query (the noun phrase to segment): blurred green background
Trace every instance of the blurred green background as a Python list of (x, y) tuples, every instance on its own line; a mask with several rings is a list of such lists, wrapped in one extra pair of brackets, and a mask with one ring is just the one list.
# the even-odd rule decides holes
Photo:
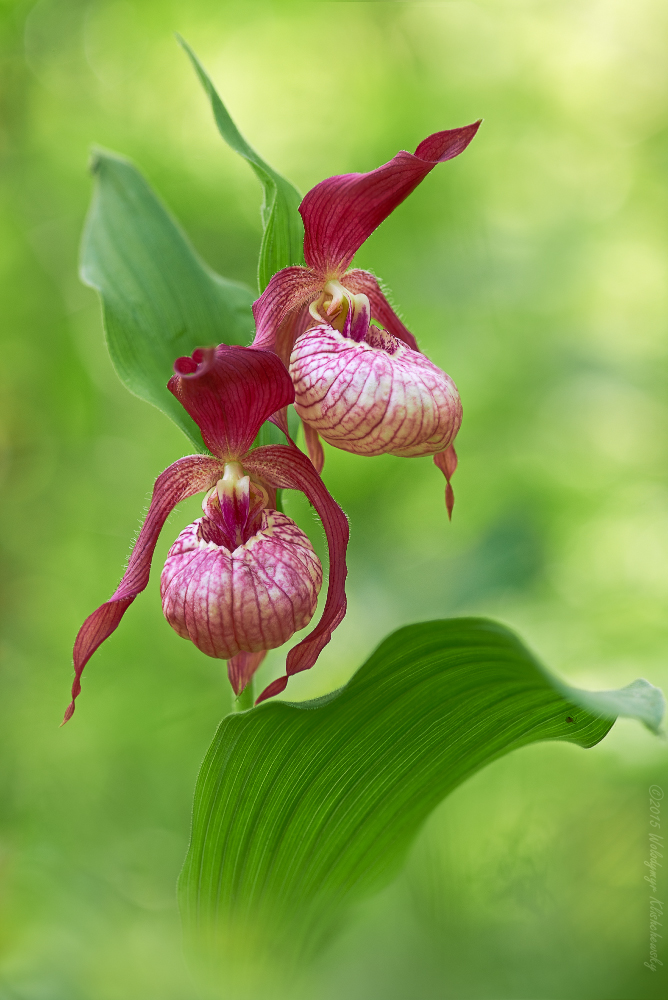
[[(131, 156), (173, 211), (205, 259), (223, 274), (253, 284), (260, 237), (259, 187), (250, 170), (218, 138), (204, 97), (172, 33), (179, 30), (196, 49), (248, 140), (304, 191), (328, 174), (373, 168), (436, 130), (486, 119), (466, 154), (434, 172), (363, 247), (355, 260), (382, 276), (423, 348), (458, 384), (464, 404), (453, 524), (445, 519), (442, 478), (429, 460), (363, 459), (328, 449), (324, 480), (351, 518), (349, 614), (311, 674), (291, 680), (287, 696), (301, 700), (343, 683), (387, 632), (408, 621), (470, 613), (491, 615), (514, 627), (552, 669), (582, 687), (618, 687), (641, 675), (668, 689), (668, 419), (666, 395), (668, 376), (668, 8), (663, 0), (485, 0), (447, 3), (237, 3), (227, 0), (1, 2), (0, 141), (1, 407), (3, 447), (0, 902), (0, 997), (15, 1000), (188, 1000), (202, 996), (182, 958), (174, 885), (187, 843), (191, 797), (199, 762), (231, 701), (222, 663), (206, 658), (168, 628), (160, 612), (157, 571), (116, 634), (90, 663), (75, 719), (59, 730), (71, 682), (71, 644), (82, 619), (114, 590), (157, 473), (188, 450), (184, 437), (161, 414), (126, 393), (105, 354), (97, 297), (77, 281), (77, 245), (92, 185), (85, 169), (93, 142)], [(668, 784), (665, 745), (634, 724), (621, 722), (594, 751), (547, 744), (519, 751), (477, 775), (441, 806), (422, 833), (399, 880), (363, 907), (291, 997), (391, 1000), (641, 1000), (668, 995), (668, 966), (648, 971), (647, 787)], [(196, 498), (174, 513), (158, 549), (157, 562), (199, 506)], [(290, 496), (286, 508), (323, 543), (309, 510)], [(283, 653), (273, 653), (262, 669), (261, 684), (282, 672)]]

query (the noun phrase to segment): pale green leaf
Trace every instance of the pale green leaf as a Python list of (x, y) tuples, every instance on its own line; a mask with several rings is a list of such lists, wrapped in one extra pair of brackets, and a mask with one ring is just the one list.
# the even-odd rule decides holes
[(304, 229), (298, 210), (302, 197), (295, 187), (264, 160), (250, 145), (240, 133), (215, 89), (211, 80), (194, 52), (181, 36), (176, 36), (188, 55), (210, 101), (215, 121), (221, 136), (231, 148), (248, 161), (256, 174), (263, 188), (263, 199), (261, 214), (264, 230), (258, 268), (258, 280), (260, 291), (264, 290), (273, 274), (285, 267), (304, 263), (303, 249)]
[(196, 789), (191, 844), (179, 884), (182, 913), (189, 940), (210, 956), (256, 961), (268, 957), (294, 959), (319, 943), (345, 907), (391, 880), (426, 817), (447, 794), (486, 764), (515, 749), (538, 741), (557, 740), (591, 748), (606, 735), (618, 714), (636, 717), (656, 731), (665, 709), (662, 693), (644, 680), (620, 691), (596, 693), (573, 690), (547, 673), (513, 633), (502, 626), (482, 619), (454, 619), (406, 626), (387, 638), (344, 688), (324, 698), (300, 704), (272, 702), (224, 719), (203, 764)]
[(166, 387), (177, 357), (189, 354), (197, 347), (227, 344), (248, 344), (253, 337), (252, 291), (241, 284), (220, 277), (201, 260), (171, 215), (132, 163), (115, 154), (100, 150), (94, 153), (92, 168), (95, 178), (95, 191), (83, 234), (80, 272), (83, 281), (99, 291), (102, 301), (104, 325), (110, 355), (118, 375), (129, 390), (169, 415), (201, 451), (205, 450), (199, 429)]

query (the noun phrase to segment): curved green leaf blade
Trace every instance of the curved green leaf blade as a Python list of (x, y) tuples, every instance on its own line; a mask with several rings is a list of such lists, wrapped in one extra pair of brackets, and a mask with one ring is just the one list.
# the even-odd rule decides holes
[(190, 940), (209, 954), (253, 958), (271, 955), (288, 958), (315, 946), (345, 906), (391, 880), (428, 813), (455, 787), (486, 764), (516, 748), (543, 740), (560, 740), (591, 748), (606, 735), (618, 713), (637, 717), (656, 730), (664, 712), (663, 694), (644, 680), (618, 692), (580, 692), (549, 676), (511, 631), (484, 619), (454, 619), (406, 626), (387, 638), (344, 688), (324, 698), (300, 704), (270, 702), (223, 721), (202, 766), (196, 789), (191, 843), (180, 881), (181, 910)]
[(285, 267), (304, 263), (303, 247), (304, 229), (298, 210), (302, 197), (296, 188), (286, 179), (269, 165), (250, 145), (240, 133), (219, 96), (209, 76), (196, 55), (182, 37), (177, 35), (177, 39), (188, 55), (211, 104), (214, 118), (220, 134), (230, 147), (249, 162), (263, 187), (263, 199), (261, 214), (264, 230), (258, 268), (258, 281), (261, 292), (265, 289), (273, 274)]
[(131, 392), (159, 408), (174, 420), (200, 451), (206, 451), (198, 428), (166, 387), (176, 358), (202, 346), (248, 343), (253, 337), (252, 291), (243, 285), (218, 276), (199, 257), (180, 228), (134, 165), (114, 153), (96, 150), (91, 167), (95, 176), (95, 189), (82, 240), (80, 273), (83, 281), (100, 292), (106, 338), (111, 359), (121, 380)]

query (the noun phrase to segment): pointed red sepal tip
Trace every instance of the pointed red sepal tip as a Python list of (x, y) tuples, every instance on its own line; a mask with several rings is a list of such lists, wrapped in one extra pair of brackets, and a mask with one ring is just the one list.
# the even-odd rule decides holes
[(469, 125), (435, 133), (429, 136), (419, 144), (415, 151), (415, 156), (427, 161), (444, 162), (461, 154), (467, 147), (475, 136), (482, 122), (482, 118)]
[(276, 695), (282, 692), (286, 687), (289, 679), (287, 675), (278, 678), (265, 688), (263, 692), (257, 697), (254, 704), (257, 706), (263, 701)]
[(453, 490), (451, 484), (447, 483), (446, 487), (445, 496), (446, 509), (448, 514), (448, 517), (451, 522), (452, 519), (452, 513), (454, 505), (455, 499)]
[(267, 650), (256, 652), (246, 652), (242, 651), (227, 661), (228, 678), (236, 696), (239, 697), (267, 655)]
[(75, 709), (75, 703), (76, 702), (72, 701), (66, 710), (62, 721), (60, 724), (61, 728), (71, 719), (74, 713)]
[(452, 520), (452, 512), (454, 505), (454, 493), (451, 485), (450, 480), (456, 470), (458, 462), (457, 455), (453, 445), (449, 447), (433, 456), (434, 463), (441, 471), (444, 475), (446, 479), (445, 502), (449, 520)]

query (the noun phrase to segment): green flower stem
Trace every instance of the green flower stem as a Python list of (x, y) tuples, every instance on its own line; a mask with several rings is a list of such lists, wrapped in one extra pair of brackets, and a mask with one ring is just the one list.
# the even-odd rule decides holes
[(253, 707), (254, 701), (254, 680), (252, 677), (247, 685), (238, 697), (234, 699), (233, 706), (233, 712), (240, 712), (245, 711)]

